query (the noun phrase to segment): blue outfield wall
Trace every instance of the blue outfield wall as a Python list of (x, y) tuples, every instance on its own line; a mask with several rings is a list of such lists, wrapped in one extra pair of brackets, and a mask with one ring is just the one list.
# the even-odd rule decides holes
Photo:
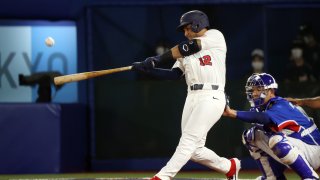
[(0, 174), (32, 173), (52, 173), (85, 171), (87, 167), (87, 140), (86, 117), (87, 115), (85, 106), (78, 104), (67, 104), (63, 105), (57, 104), (0, 104), (0, 109), (1, 113), (0, 120), (0, 142), (1, 146), (0, 151)]
[[(13, 103), (20, 102), (35, 102), (38, 95), (38, 88), (39, 82), (30, 83), (21, 83), (20, 79), (20, 75), (28, 76), (36, 73), (49, 72), (58, 72), (62, 74), (72, 74), (78, 72), (77, 41), (77, 29), (75, 23), (72, 21), (55, 21), (57, 22), (35, 20), (31, 21), (23, 20), (0, 20), (0, 102), (9, 102)], [(78, 83), (64, 84), (62, 88), (51, 88), (55, 93), (52, 98), (52, 102), (59, 103), (74, 103), (79, 102), (78, 90)], [(49, 36), (53, 37), (55, 41), (55, 45), (49, 48), (45, 45), (44, 40)]]

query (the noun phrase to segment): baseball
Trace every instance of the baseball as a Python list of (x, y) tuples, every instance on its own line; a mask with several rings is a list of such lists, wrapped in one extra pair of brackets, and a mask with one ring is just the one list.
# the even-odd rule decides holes
[(55, 41), (54, 40), (52, 37), (47, 37), (45, 40), (45, 42), (46, 46), (50, 47), (54, 46)]

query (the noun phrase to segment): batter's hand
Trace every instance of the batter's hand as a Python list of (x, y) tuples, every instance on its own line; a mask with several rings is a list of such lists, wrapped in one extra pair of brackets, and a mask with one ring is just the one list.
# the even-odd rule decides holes
[(132, 70), (139, 72), (146, 72), (147, 71), (143, 64), (141, 63), (143, 62), (134, 62), (132, 65)]
[(157, 56), (153, 57), (149, 57), (144, 60), (145, 61), (140, 62), (136, 62), (132, 64), (132, 70), (134, 70), (142, 72), (148, 72), (149, 70), (154, 68), (155, 66), (155, 61), (158, 61)]
[(157, 64), (160, 62), (160, 56), (151, 56), (153, 57), (149, 57), (145, 60), (147, 64), (149, 64), (153, 66), (154, 68), (156, 65)]

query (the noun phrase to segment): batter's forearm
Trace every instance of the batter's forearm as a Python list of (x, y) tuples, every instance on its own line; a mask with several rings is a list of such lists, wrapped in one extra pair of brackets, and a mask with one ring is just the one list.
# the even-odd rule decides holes
[(167, 69), (153, 68), (155, 69), (152, 69), (147, 73), (154, 77), (159, 79), (174, 80), (179, 79), (182, 75), (183, 73), (179, 68)]
[(177, 60), (178, 58), (182, 58), (189, 55), (199, 52), (201, 49), (201, 42), (199, 39), (195, 39), (189, 41), (183, 42), (175, 46), (168, 51), (159, 56), (158, 55), (158, 60), (155, 61), (156, 65), (160, 63), (164, 63), (169, 62), (173, 60)]
[(177, 60), (178, 58), (182, 58), (183, 57), (180, 52), (178, 46), (179, 45), (177, 45), (166, 52), (159, 56), (158, 55), (158, 60), (154, 61), (155, 65), (163, 64), (166, 63)]
[(171, 48), (171, 51), (173, 59), (183, 58), (181, 57), (183, 57), (179, 50), (178, 45), (174, 46), (176, 47)]

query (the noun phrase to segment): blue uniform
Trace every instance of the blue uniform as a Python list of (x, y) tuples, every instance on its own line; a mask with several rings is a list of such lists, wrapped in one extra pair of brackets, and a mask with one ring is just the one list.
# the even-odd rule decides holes
[[(298, 173), (303, 178), (319, 179), (313, 168), (317, 169), (319, 166), (315, 159), (316, 154), (320, 153), (320, 133), (312, 118), (308, 117), (303, 110), (280, 97), (274, 97), (268, 101), (265, 105), (250, 110), (252, 111), (237, 111), (237, 118), (245, 122), (261, 124), (257, 125), (264, 128), (258, 128), (256, 126), (244, 132), (244, 143), (248, 148), (252, 157), (257, 161), (259, 166), (263, 173), (263, 177), (260, 179), (281, 179), (285, 178), (283, 172), (286, 166), (288, 166)], [(312, 151), (307, 151), (307, 149), (312, 149)]]
[(295, 138), (300, 139), (304, 142), (311, 145), (320, 145), (320, 133), (314, 122), (312, 118), (308, 117), (303, 111), (296, 106), (292, 105), (291, 103), (280, 97), (274, 97), (267, 102), (266, 105), (261, 108), (253, 108), (250, 112), (246, 111), (239, 111), (236, 117), (245, 122), (263, 124), (266, 131), (271, 132), (284, 132), (287, 136)]
[(285, 129), (290, 131), (285, 134), (290, 137), (300, 139), (304, 142), (311, 145), (320, 145), (320, 133), (312, 119), (302, 112), (295, 106), (291, 104), (291, 103), (280, 97), (276, 97), (269, 100), (267, 104), (265, 112), (269, 117), (272, 122), (267, 125), (271, 130), (277, 132), (281, 131)]
[(248, 79), (245, 87), (248, 100), (252, 108), (250, 111), (236, 111), (236, 117), (241, 120), (250, 123), (255, 123), (256, 125), (248, 130), (244, 131), (242, 138), (244, 144), (248, 149), (251, 155), (256, 161), (263, 175), (260, 179), (285, 179), (284, 170), (289, 167), (299, 175), (303, 179), (319, 179), (319, 175), (314, 171), (320, 167), (319, 155), (320, 153), (320, 133), (312, 118), (308, 117), (301, 107), (293, 105), (281, 97), (275, 96), (278, 86), (275, 80), (270, 74), (264, 73), (250, 75)]

